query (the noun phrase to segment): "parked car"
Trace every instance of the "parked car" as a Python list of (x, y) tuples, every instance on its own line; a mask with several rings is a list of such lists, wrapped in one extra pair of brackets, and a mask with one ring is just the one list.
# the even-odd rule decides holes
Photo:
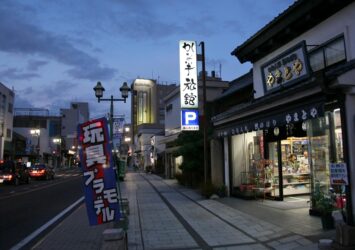
[(44, 179), (47, 180), (54, 179), (54, 177), (55, 173), (53, 168), (48, 166), (45, 164), (35, 164), (29, 168), (29, 173), (32, 178)]
[(0, 162), (0, 183), (6, 183), (13, 184), (17, 186), (21, 183), (25, 183), (29, 184), (31, 179), (29, 173), (29, 172), (25, 164), (21, 163), (16, 163), (10, 160), (4, 162)]

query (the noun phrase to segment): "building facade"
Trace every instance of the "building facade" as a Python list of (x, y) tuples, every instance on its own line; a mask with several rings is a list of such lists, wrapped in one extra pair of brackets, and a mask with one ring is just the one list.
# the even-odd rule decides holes
[[(180, 172), (179, 167), (183, 160), (181, 156), (177, 156), (174, 154), (178, 149), (174, 143), (174, 142), (178, 137), (181, 132), (181, 120), (180, 91), (180, 87), (176, 87), (170, 94), (165, 97), (165, 132), (164, 136), (165, 137), (155, 143), (161, 144), (165, 144), (164, 159), (165, 171), (164, 175), (168, 178), (174, 178), (175, 174), (176, 173)], [(210, 102), (221, 96), (224, 91), (228, 88), (229, 84), (227, 81), (224, 81), (213, 72), (209, 76), (206, 71), (206, 98), (207, 102)], [(199, 107), (199, 114), (202, 115), (203, 113), (203, 95), (202, 78), (202, 74), (200, 73), (198, 81)]]
[[(355, 103), (355, 28), (354, 24), (355, 4), (351, 1), (308, 1), (300, 0), (295, 3), (232, 52), (242, 63), (250, 62), (254, 65), (252, 70), (254, 95), (249, 103), (237, 104), (215, 115), (212, 119), (215, 130), (215, 139), (213, 143), (220, 155), (212, 155), (212, 162), (216, 162), (214, 171), (222, 174), (225, 183), (232, 195), (249, 195), (251, 190), (266, 192), (270, 198), (281, 200), (289, 196), (302, 195), (308, 198), (311, 203), (310, 213), (316, 213), (319, 208), (318, 194), (329, 194), (330, 188), (340, 200), (337, 206), (342, 207), (346, 198), (346, 213), (348, 222), (353, 222), (355, 191), (353, 183), (355, 176), (355, 135), (354, 131)], [(337, 171), (341, 171), (342, 175), (336, 175)]]
[[(60, 146), (53, 141), (53, 139), (60, 139), (61, 127), (61, 116), (51, 116), (48, 110), (44, 109), (37, 109), (17, 108), (15, 112), (14, 120), (13, 124), (14, 130), (19, 137), (25, 138), (25, 147), (21, 147), (18, 151), (14, 152), (14, 159), (24, 162), (33, 162), (31, 163), (39, 162), (48, 164), (53, 167), (58, 165), (61, 157), (61, 151)], [(16, 145), (16, 141), (12, 142)]]
[(9, 152), (8, 152), (4, 154), (5, 148), (7, 144), (7, 151), (10, 151), (9, 147), (11, 143), (12, 139), (13, 127), (13, 112), (14, 100), (15, 96), (14, 91), (10, 89), (0, 82), (0, 159), (2, 159), (10, 157)]
[(69, 109), (60, 109), (61, 117), (61, 137), (62, 143), (61, 141), (62, 148), (65, 152), (67, 164), (72, 164), (74, 160), (77, 153), (77, 145), (78, 147), (77, 138), (77, 125), (84, 122), (88, 121), (90, 115), (89, 110), (89, 106), (87, 102), (72, 102)]
[(157, 84), (155, 80), (145, 79), (137, 79), (133, 81), (131, 88), (132, 90), (132, 109), (131, 118), (132, 134), (133, 146), (132, 151), (134, 164), (139, 166), (144, 169), (148, 166), (150, 168), (154, 168), (155, 162), (152, 153), (155, 152), (151, 143), (151, 137), (157, 135), (163, 135), (164, 131), (165, 113), (165, 108), (163, 100), (166, 95), (177, 87), (173, 84), (167, 85)]

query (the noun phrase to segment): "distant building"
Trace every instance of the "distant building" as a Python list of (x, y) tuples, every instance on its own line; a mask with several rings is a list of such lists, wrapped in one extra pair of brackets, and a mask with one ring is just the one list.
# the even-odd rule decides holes
[(77, 147), (77, 124), (85, 122), (89, 120), (89, 107), (87, 102), (72, 102), (69, 109), (61, 109), (60, 112), (62, 117), (61, 132), (61, 136), (64, 141), (65, 148), (68, 150), (74, 149), (74, 147)]
[(131, 88), (132, 90), (132, 111), (131, 120), (133, 145), (134, 160), (135, 164), (142, 166), (140, 167), (152, 166), (151, 155), (152, 152), (151, 137), (155, 135), (164, 135), (165, 107), (163, 99), (169, 93), (176, 88), (176, 84), (164, 85), (157, 84), (155, 80), (145, 79), (137, 79), (133, 81)]
[[(14, 133), (13, 146), (10, 154), (13, 159), (21, 160), (24, 162), (30, 161), (35, 162), (39, 161), (54, 166), (57, 164), (60, 158), (60, 147), (52, 141), (56, 138), (60, 140), (61, 116), (52, 116), (47, 109), (29, 108), (16, 108), (14, 114), (14, 123), (13, 121)], [(21, 144), (25, 143), (25, 145)]]
[[(5, 155), (4, 153), (6, 145), (10, 146), (12, 140), (12, 136), (13, 130), (12, 132), (13, 124), (13, 113), (14, 95), (14, 91), (8, 88), (3, 84), (0, 81), (0, 159), (4, 159), (5, 156), (9, 158), (9, 155)], [(6, 150), (9, 151), (10, 149)]]
[[(13, 158), (34, 162), (38, 161), (49, 164), (53, 166), (67, 165), (71, 166), (76, 158), (77, 148), (77, 125), (89, 120), (89, 112), (88, 103), (76, 102), (70, 104), (70, 109), (60, 109), (61, 116), (52, 116), (47, 109), (31, 108), (16, 108), (14, 118), (14, 130), (17, 134), (9, 153)], [(26, 138), (25, 147), (17, 147), (16, 144), (23, 144), (23, 138)]]

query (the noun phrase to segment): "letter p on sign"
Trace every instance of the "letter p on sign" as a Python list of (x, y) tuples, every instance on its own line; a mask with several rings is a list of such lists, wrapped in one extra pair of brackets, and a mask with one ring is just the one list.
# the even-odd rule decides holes
[(199, 130), (199, 129), (198, 110), (192, 109), (185, 109), (181, 110), (181, 130)]
[(196, 113), (194, 112), (186, 112), (185, 115), (186, 125), (189, 125), (191, 123), (193, 124), (195, 121), (197, 117)]

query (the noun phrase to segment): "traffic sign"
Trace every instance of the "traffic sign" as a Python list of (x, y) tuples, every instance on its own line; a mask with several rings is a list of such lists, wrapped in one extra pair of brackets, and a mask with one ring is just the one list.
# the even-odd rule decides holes
[(188, 131), (194, 131), (199, 130), (199, 113), (197, 109), (182, 109), (181, 112), (181, 130)]

